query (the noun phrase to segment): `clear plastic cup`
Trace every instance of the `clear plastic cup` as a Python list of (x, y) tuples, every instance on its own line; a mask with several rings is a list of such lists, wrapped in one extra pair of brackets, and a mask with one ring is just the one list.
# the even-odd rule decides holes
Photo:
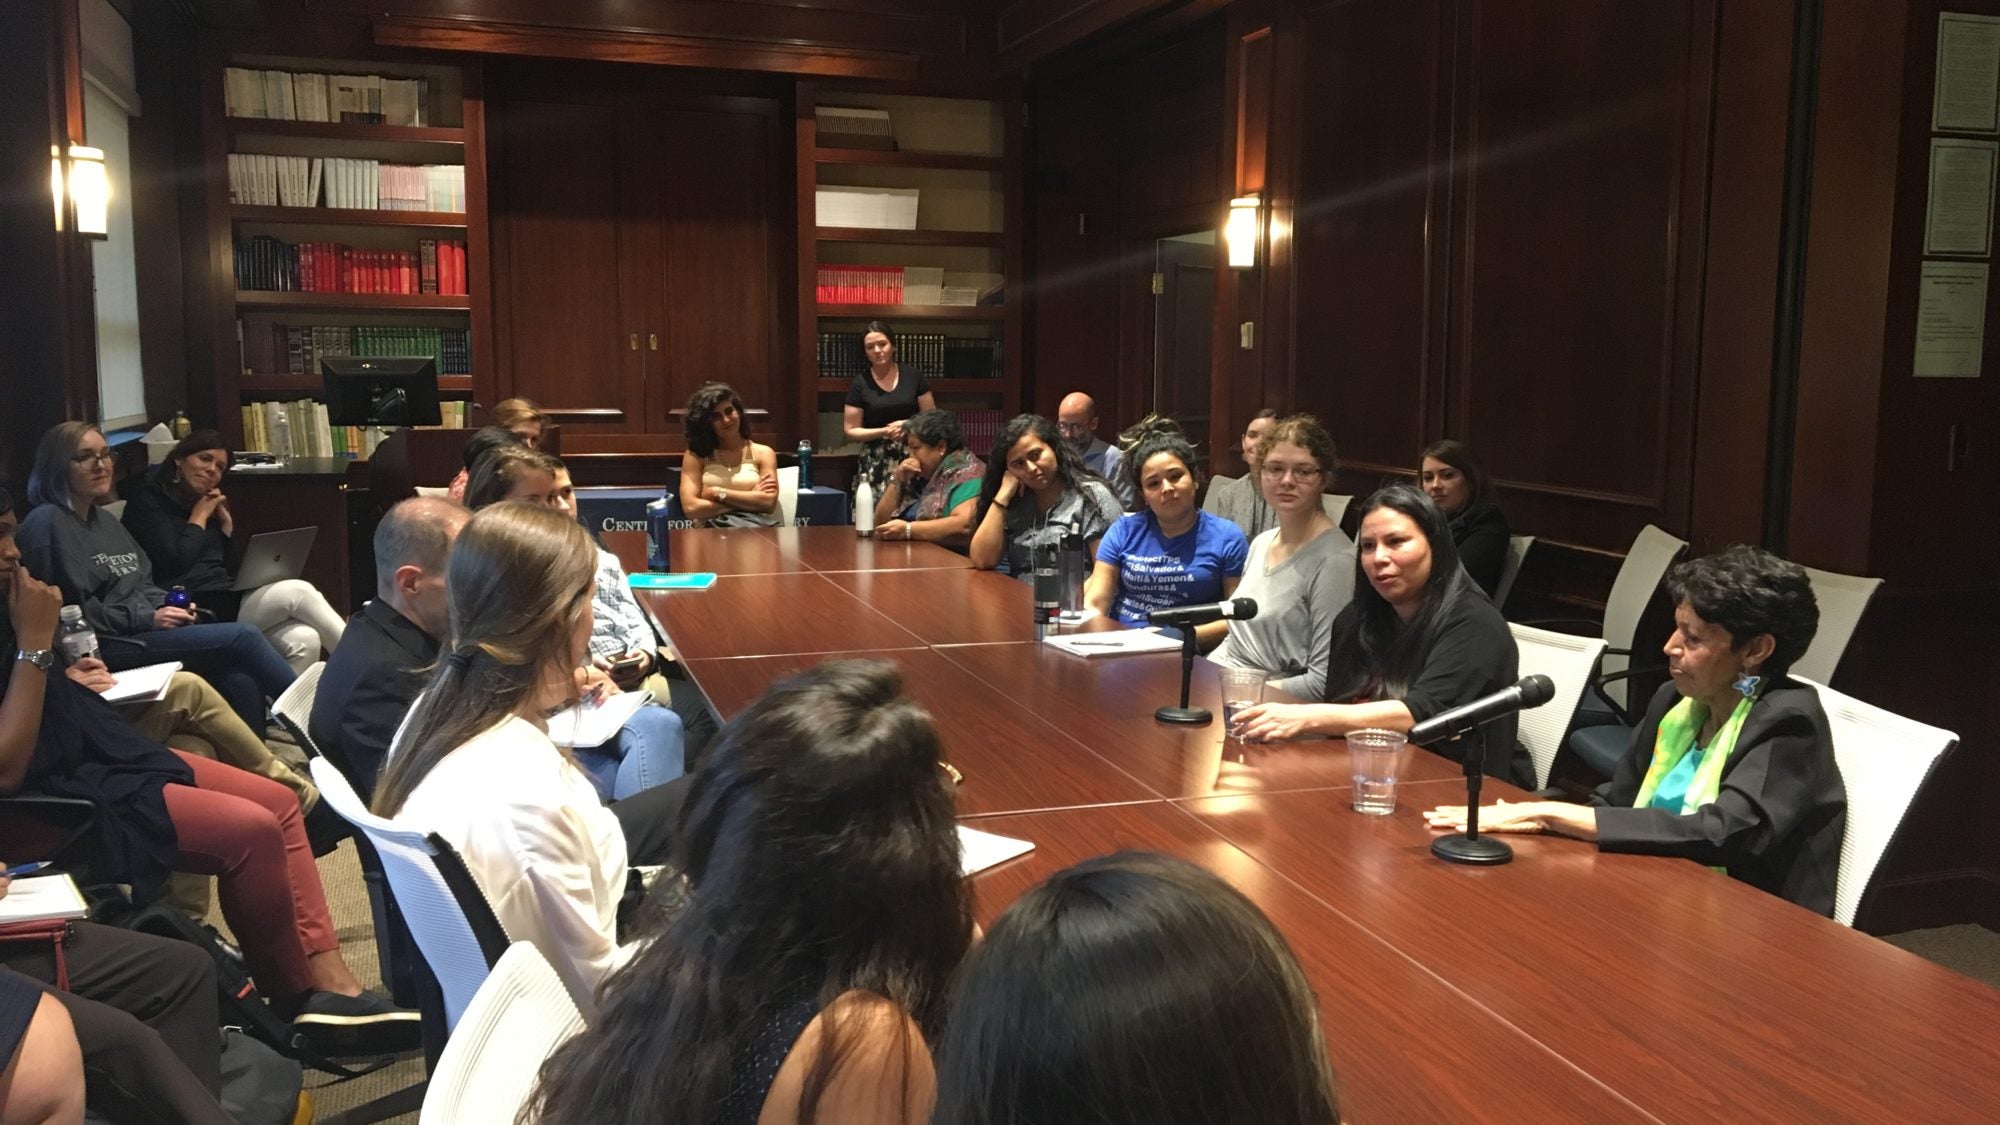
[(1408, 752), (1406, 735), (1398, 732), (1371, 728), (1351, 732), (1345, 737), (1352, 770), (1352, 799), (1354, 811), (1368, 815), (1389, 815), (1396, 807), (1396, 784)]
[(1242, 732), (1237, 716), (1241, 711), (1261, 702), (1268, 675), (1264, 669), (1223, 668), (1219, 670), (1224, 713), (1224, 727), (1227, 740), (1240, 743)]

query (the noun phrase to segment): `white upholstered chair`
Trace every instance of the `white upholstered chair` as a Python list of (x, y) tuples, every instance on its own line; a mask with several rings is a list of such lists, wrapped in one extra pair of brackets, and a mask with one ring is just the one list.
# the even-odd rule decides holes
[(532, 1091), (542, 1063), (563, 1043), (583, 1029), (586, 1023), (561, 978), (530, 942), (516, 942), (502, 955), (465, 1010), (431, 1078), (418, 1125), (457, 1125), (469, 1122), (513, 1122)]
[(1817, 690), (1831, 730), (1835, 757), (1844, 783), (1848, 804), (1836, 884), (1835, 920), (1851, 927), (1859, 905), (1913, 800), (1938, 761), (1958, 740), (1955, 733), (1907, 719), (1799, 676), (1793, 676)]
[(1532, 758), (1536, 789), (1547, 785), (1552, 766), (1605, 644), (1601, 638), (1585, 637), (1510, 623), (1509, 627), (1516, 642), (1521, 677), (1539, 673), (1548, 676), (1555, 685), (1555, 693), (1547, 703), (1520, 712), (1518, 736)]
[(1870, 601), (1882, 583), (1881, 579), (1846, 575), (1804, 567), (1819, 609), (1819, 623), (1813, 641), (1792, 666), (1793, 674), (1821, 682), (1830, 682), (1845, 650), (1851, 640)]

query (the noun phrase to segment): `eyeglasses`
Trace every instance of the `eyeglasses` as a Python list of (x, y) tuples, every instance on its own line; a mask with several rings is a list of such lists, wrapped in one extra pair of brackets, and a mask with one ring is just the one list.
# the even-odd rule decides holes
[(1275, 482), (1284, 479), (1287, 475), (1302, 483), (1312, 483), (1318, 481), (1325, 475), (1323, 470), (1315, 466), (1295, 465), (1277, 465), (1266, 462), (1260, 468), (1261, 476), (1266, 480)]
[(1089, 432), (1089, 423), (1058, 422), (1057, 426), (1060, 433), (1066, 437), (1081, 437)]
[(111, 465), (116, 460), (114, 455), (109, 449), (101, 452), (94, 453), (86, 451), (71, 456), (72, 463), (78, 465), (94, 465), (98, 464)]

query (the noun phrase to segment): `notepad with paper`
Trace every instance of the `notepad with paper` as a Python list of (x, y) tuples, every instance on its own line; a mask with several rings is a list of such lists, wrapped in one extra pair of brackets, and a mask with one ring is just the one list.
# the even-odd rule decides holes
[(634, 590), (652, 590), (707, 589), (715, 583), (718, 574), (712, 572), (670, 573), (641, 572), (628, 575), (628, 584)]
[(173, 674), (181, 670), (183, 666), (181, 662), (167, 662), (139, 667), (116, 673), (114, 686), (102, 693), (102, 699), (111, 703), (155, 702), (163, 697)]
[(573, 748), (595, 748), (614, 738), (640, 707), (652, 701), (652, 692), (636, 691), (617, 694), (596, 702), (587, 702), (567, 707), (548, 719), (549, 738), (556, 744)]
[(1182, 645), (1180, 638), (1145, 629), (1124, 630), (1047, 636), (1043, 640), (1048, 644), (1073, 655), (1091, 657), (1159, 652), (1178, 651)]
[(0, 924), (58, 920), (82, 919), (88, 915), (88, 906), (73, 879), (68, 874), (56, 873), (11, 880), (5, 895), (0, 898)]
[(960, 825), (957, 830), (961, 846), (963, 874), (968, 877), (1031, 851), (1035, 846), (1032, 842), (998, 835)]

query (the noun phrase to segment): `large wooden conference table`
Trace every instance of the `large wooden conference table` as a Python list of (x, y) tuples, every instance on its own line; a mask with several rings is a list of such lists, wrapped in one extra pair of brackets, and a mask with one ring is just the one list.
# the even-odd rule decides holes
[[(1432, 859), (1422, 809), (1464, 800), (1457, 764), (1414, 750), (1392, 816), (1352, 813), (1346, 752), (1338, 740), (1243, 750), (1223, 745), (1220, 723), (1190, 730), (1156, 723), (1152, 710), (1178, 695), (1179, 659), (1174, 653), (1078, 659), (1035, 641), (1027, 588), (932, 545), (862, 541), (847, 527), (672, 531), (675, 570), (717, 572), (710, 590), (646, 594), (643, 599), (721, 715), (736, 715), (773, 680), (835, 657), (881, 659), (900, 665), (908, 694), (932, 711), (963, 782), (956, 793), (960, 815), (982, 828), (1034, 841), (1035, 851), (973, 878), (978, 918), (989, 925), (1013, 898), (1052, 872), (1091, 856), (1130, 847), (1185, 857), (1218, 873), (1255, 901), (1284, 932), (1313, 982), (1347, 1121), (1986, 1122), (2000, 1120), (2000, 992), (1686, 861), (1599, 853), (1591, 844), (1551, 837), (1510, 837), (1516, 860), (1497, 868), (1458, 868)], [(1198, 663), (1194, 701), (1220, 711), (1214, 668)], [(643, 545), (616, 544), (629, 564), (643, 562)], [(1488, 780), (1487, 796), (1522, 797), (1512, 786)]]

